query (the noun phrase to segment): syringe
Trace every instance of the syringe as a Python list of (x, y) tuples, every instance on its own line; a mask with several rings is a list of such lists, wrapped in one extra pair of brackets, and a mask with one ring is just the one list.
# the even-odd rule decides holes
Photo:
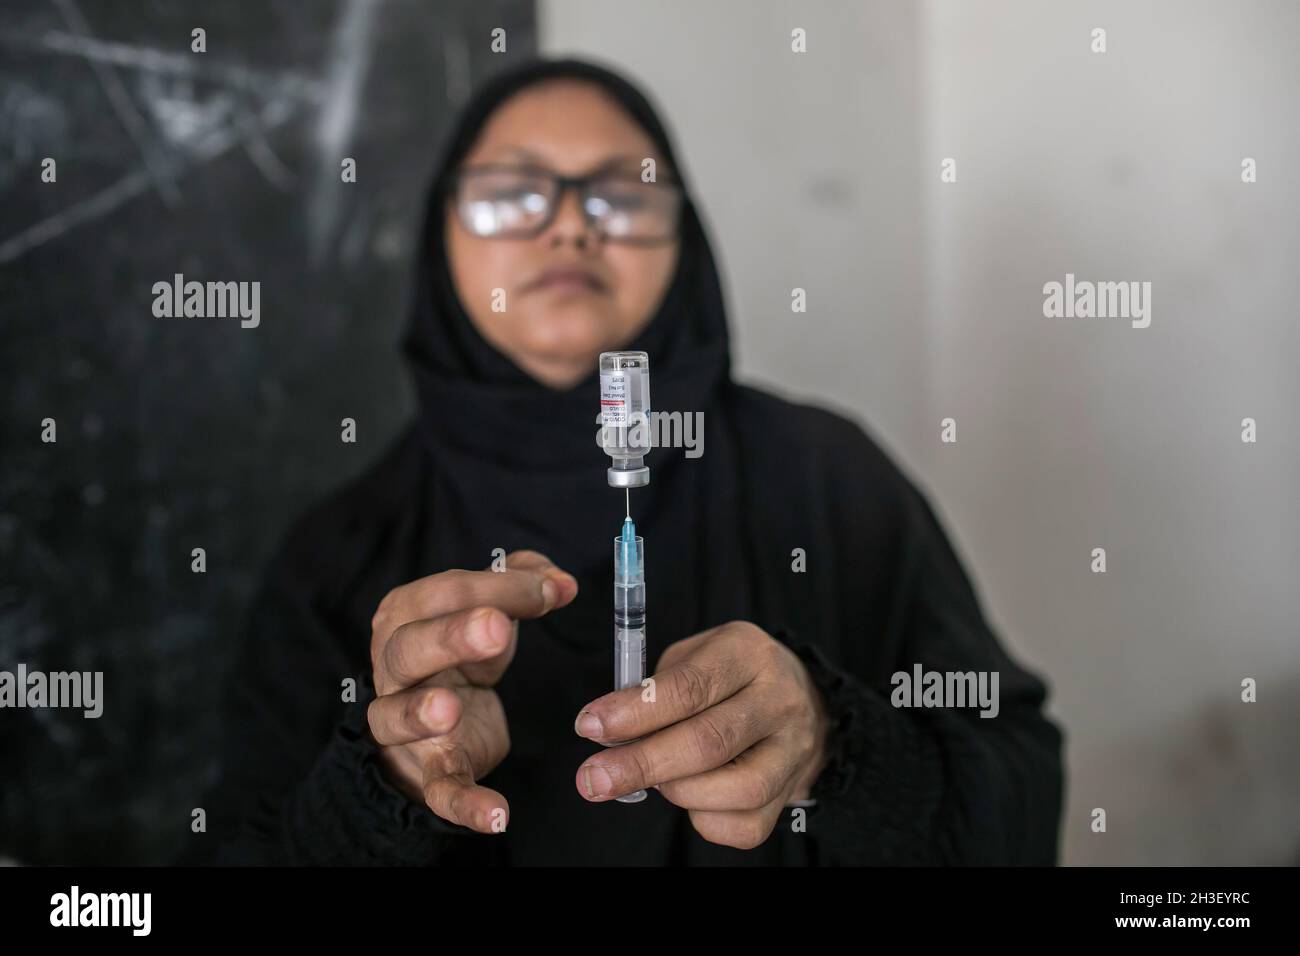
[[(614, 587), (615, 649), (615, 689), (620, 690), (631, 687), (639, 687), (644, 677), (646, 656), (645, 635), (644, 541), (637, 536), (635, 526), (629, 514), (625, 518), (621, 534), (614, 539), (615, 564)], [(640, 802), (647, 797), (644, 789), (617, 798), (618, 802), (631, 803)]]
[[(621, 534), (614, 539), (615, 667), (615, 690), (639, 687), (645, 675), (645, 618), (644, 541), (638, 536), (630, 515), (629, 488), (648, 485), (651, 471), (644, 463), (644, 456), (653, 448), (650, 434), (649, 355), (642, 351), (602, 352), (599, 361), (601, 446), (614, 462), (607, 472), (608, 485), (625, 489), (625, 519)], [(645, 789), (616, 798), (623, 803), (636, 803), (646, 799)]]

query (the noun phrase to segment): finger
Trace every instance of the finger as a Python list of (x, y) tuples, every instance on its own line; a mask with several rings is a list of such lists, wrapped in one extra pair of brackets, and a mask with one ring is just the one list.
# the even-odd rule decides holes
[(372, 620), (372, 629), (376, 640), (386, 640), (397, 627), (410, 621), (432, 618), (477, 606), (496, 606), (513, 618), (534, 618), (571, 601), (578, 590), (576, 579), (533, 551), (507, 556), (506, 571), (483, 571), (451, 570), (428, 576), (393, 589), (383, 599)]
[(765, 842), (772, 832), (784, 809), (783, 802), (776, 801), (759, 810), (728, 812), (693, 810), (688, 812), (692, 825), (700, 836), (713, 843), (746, 850), (755, 848)]
[(555, 583), (560, 593), (555, 607), (562, 607), (571, 602), (578, 592), (579, 587), (575, 577), (558, 566), (542, 553), (526, 548), (509, 553), (505, 559), (507, 570), (529, 571), (544, 575)]
[(377, 743), (383, 746), (399, 745), (448, 733), (455, 728), (460, 719), (462, 706), (458, 695), (449, 687), (421, 686), (378, 697), (368, 706), (368, 720), (372, 735)]
[(470, 683), (482, 687), (493, 687), (499, 682), (515, 656), (518, 638), (518, 621), (508, 618), (507, 640), (504, 648), (498, 653), (477, 661), (466, 661), (461, 663), (460, 671)]
[(514, 625), (504, 612), (493, 607), (477, 607), (431, 619), (411, 621), (398, 627), (385, 645), (375, 664), (375, 684), (378, 694), (387, 694), (398, 688), (409, 687), (452, 667), (514, 654)]
[(749, 684), (758, 673), (761, 663), (744, 642), (720, 632), (707, 641), (700, 641), (693, 653), (653, 675), (654, 694), (646, 694), (640, 686), (605, 694), (582, 709), (575, 722), (575, 731), (581, 736), (606, 744), (636, 739), (700, 713), (731, 696)]
[(579, 789), (587, 799), (596, 801), (609, 799), (669, 781), (706, 772), (722, 766), (774, 731), (774, 723), (756, 704), (755, 695), (737, 695), (699, 714), (637, 741), (602, 751), (584, 762), (576, 775)]
[[(555, 607), (565, 606), (576, 596), (578, 589), (576, 578), (556, 565), (549, 557), (537, 551), (528, 549), (519, 549), (505, 556), (506, 571), (526, 571), (543, 575), (553, 581), (561, 591)], [(493, 569), (494, 573), (501, 573)]]
[(670, 644), (660, 656), (656, 665), (656, 671), (665, 671), (674, 664), (688, 657), (698, 648), (700, 644), (711, 638), (719, 632), (723, 626), (716, 626), (707, 630)]
[(770, 736), (736, 757), (733, 761), (710, 771), (665, 782), (658, 785), (659, 792), (666, 800), (684, 809), (715, 811), (743, 811), (758, 810), (778, 800), (784, 806), (792, 794), (796, 783), (797, 763), (777, 736)]
[(399, 606), (407, 612), (407, 620), (430, 618), (475, 606), (496, 606), (513, 618), (536, 618), (571, 600), (577, 591), (576, 579), (559, 569), (549, 566), (545, 568), (508, 568), (503, 571), (477, 571), (453, 570), (406, 585), (414, 590), (404, 596)]
[(543, 553), (530, 549), (518, 549), (506, 555), (505, 560), (507, 569), (536, 570), (544, 570), (557, 567), (553, 561)]
[(453, 747), (441, 752), (440, 756), (426, 765), (423, 792), (426, 804), (438, 816), (453, 823), (483, 833), (504, 832), (509, 816), (509, 804), (499, 792), (475, 783), (469, 759), (459, 747)]

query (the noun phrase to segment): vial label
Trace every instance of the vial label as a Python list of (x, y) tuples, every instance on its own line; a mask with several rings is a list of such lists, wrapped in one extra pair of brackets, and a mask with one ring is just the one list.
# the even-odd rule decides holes
[(649, 415), (648, 377), (643, 370), (619, 370), (601, 371), (600, 377), (602, 424), (606, 426), (629, 427), (644, 423)]
[(600, 372), (600, 401), (603, 426), (624, 426), (628, 424), (630, 412), (628, 398), (628, 375), (623, 369)]

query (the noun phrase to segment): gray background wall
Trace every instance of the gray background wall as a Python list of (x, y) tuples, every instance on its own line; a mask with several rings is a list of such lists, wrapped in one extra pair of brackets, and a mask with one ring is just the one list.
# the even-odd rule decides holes
[[(935, 499), (979, 584), (992, 620), (1014, 651), (1051, 678), (1054, 712), (1068, 728), (1069, 805), (1061, 834), (1067, 864), (1296, 863), (1300, 858), (1300, 512), (1293, 499), (1300, 468), (1294, 274), (1300, 251), (1300, 193), (1287, 163), (1300, 152), (1300, 64), (1294, 53), (1300, 8), (1290, 3), (779, 2), (764, 0), (638, 4), (587, 0), (542, 0), (537, 11), (541, 49), (606, 57), (649, 85), (671, 118), (720, 248), (744, 377), (853, 412), (889, 447)], [(1135, 330), (1122, 320), (1044, 318), (1042, 285), (1070, 272), (1080, 279), (1152, 281), (1152, 326)], [(808, 314), (790, 313), (790, 288), (808, 289)], [(957, 444), (939, 442), (940, 418), (957, 419)], [(1243, 677), (1259, 680), (1259, 703), (1240, 702)], [(808, 53), (789, 52), (793, 27), (808, 30)], [(1242, 418), (1258, 420), (1258, 444), (1240, 442)], [(1090, 573), (1092, 548), (1108, 550), (1107, 574)], [(1240, 161), (1255, 157), (1260, 181), (1242, 184)], [(957, 159), (957, 183), (939, 182), (942, 158)], [(1092, 808), (1107, 808), (1108, 832), (1090, 832)], [(1090, 52), (1092, 28), (1107, 29), (1107, 53)]]

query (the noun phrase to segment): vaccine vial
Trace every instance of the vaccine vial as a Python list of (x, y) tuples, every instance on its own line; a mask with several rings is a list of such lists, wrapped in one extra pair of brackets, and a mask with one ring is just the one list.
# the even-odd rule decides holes
[(649, 482), (649, 469), (644, 462), (644, 456), (651, 448), (649, 377), (649, 356), (641, 351), (602, 352), (599, 362), (601, 445), (612, 460), (612, 466), (606, 471), (609, 486), (624, 488), (646, 486)]

